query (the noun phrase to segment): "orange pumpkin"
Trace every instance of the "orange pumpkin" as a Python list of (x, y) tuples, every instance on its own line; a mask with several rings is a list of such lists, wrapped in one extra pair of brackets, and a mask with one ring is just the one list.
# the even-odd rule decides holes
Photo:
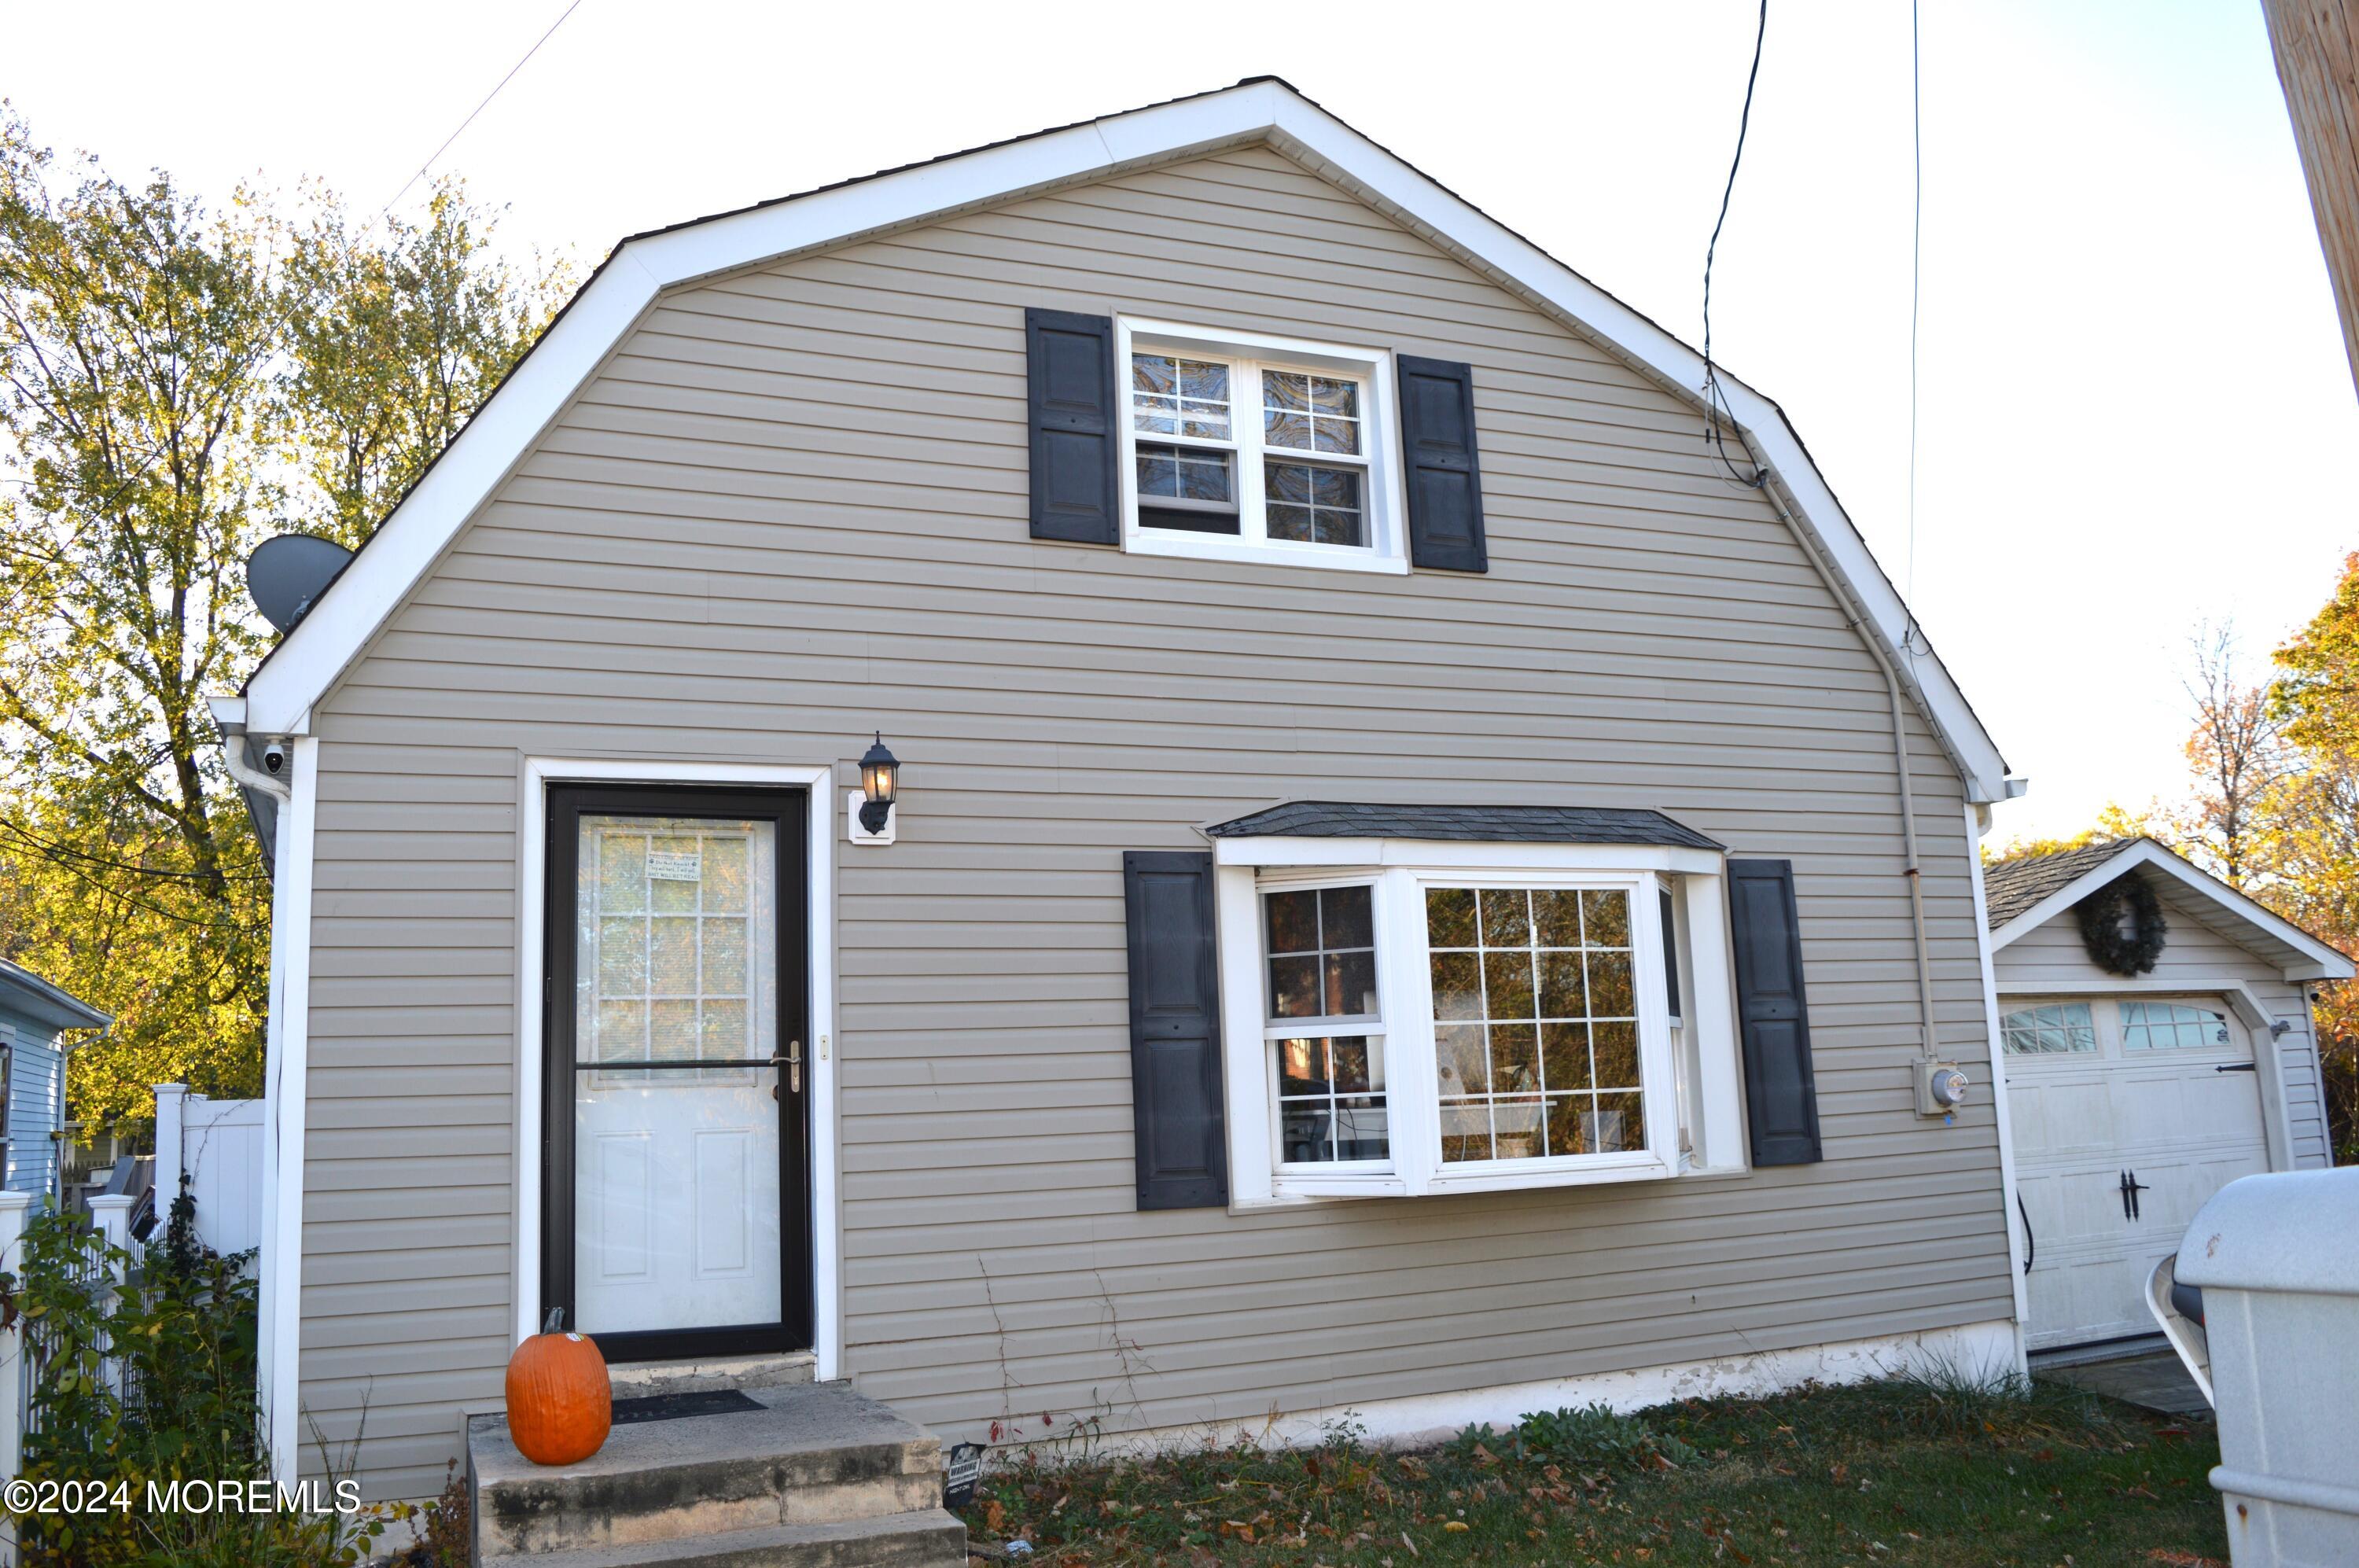
[(612, 1418), (612, 1390), (606, 1366), (594, 1342), (580, 1334), (560, 1332), (562, 1312), (550, 1312), (543, 1334), (527, 1339), (512, 1355), (505, 1379), (509, 1432), (519, 1451), (538, 1465), (575, 1464), (597, 1453), (609, 1434)]

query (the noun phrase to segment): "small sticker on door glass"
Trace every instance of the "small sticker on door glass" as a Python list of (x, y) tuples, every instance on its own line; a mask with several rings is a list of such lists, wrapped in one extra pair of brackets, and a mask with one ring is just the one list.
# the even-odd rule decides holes
[(650, 847), (646, 856), (647, 875), (650, 879), (694, 882), (701, 880), (701, 850), (666, 850)]

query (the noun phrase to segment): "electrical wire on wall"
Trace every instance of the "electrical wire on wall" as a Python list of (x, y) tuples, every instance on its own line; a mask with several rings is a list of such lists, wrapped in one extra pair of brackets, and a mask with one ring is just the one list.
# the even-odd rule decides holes
[(1747, 464), (1751, 471), (1741, 470), (1730, 457), (1723, 437), (1723, 430), (1737, 425), (1716, 373), (1712, 348), (1711, 287), (1716, 246), (1726, 218), (1743, 154), (1766, 33), (1767, 0), (1760, 0), (1756, 44), (1747, 80), (1735, 150), (1707, 252), (1703, 280), (1703, 393), (1707, 405), (1706, 439), (1716, 457), (1735, 482), (1757, 489), (1766, 484), (1766, 475), (1759, 467)]

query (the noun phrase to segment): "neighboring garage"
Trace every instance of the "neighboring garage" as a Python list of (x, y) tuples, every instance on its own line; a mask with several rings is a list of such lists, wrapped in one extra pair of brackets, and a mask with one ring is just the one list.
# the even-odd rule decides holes
[(2352, 961), (2150, 840), (2139, 838), (2004, 862), (1984, 872), (2017, 1192), (2028, 1263), (2027, 1345), (2035, 1350), (2128, 1338), (2155, 1331), (2144, 1303), (2144, 1281), (2212, 1192), (2241, 1175), (2330, 1164), (2308, 986), (2354, 974)]

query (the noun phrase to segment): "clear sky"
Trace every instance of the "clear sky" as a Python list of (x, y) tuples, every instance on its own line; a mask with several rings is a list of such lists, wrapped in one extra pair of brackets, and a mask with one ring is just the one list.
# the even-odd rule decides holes
[[(2031, 793), (2001, 812), (2001, 835), (2080, 827), (2111, 797), (2133, 803), (2180, 787), (2185, 639), (2199, 621), (2234, 618), (2257, 671), (2268, 649), (2326, 599), (2343, 553), (2359, 545), (2359, 415), (2256, 0), (1925, 4), (1922, 24), (1924, 243), (1915, 561), (1908, 523), (1909, 28), (1906, 4), (1774, 0), (1752, 131), (1715, 277), (1714, 349), (1730, 369), (1781, 402)], [(620, 234), (1264, 72), (1274, 72), (1692, 343), (1700, 337), (1700, 266), (1734, 136), (1755, 13), (1743, 0), (1540, 5), (1205, 7), (989, 5), (838, 6), (587, 1), (442, 158), (482, 198), (509, 204), (506, 240), (596, 257)], [(48, 143), (95, 151), (121, 174), (159, 165), (201, 191), (320, 176), (364, 211), (382, 207), (564, 7), (564, 0), (396, 5), (9, 6), (0, 86)]]

